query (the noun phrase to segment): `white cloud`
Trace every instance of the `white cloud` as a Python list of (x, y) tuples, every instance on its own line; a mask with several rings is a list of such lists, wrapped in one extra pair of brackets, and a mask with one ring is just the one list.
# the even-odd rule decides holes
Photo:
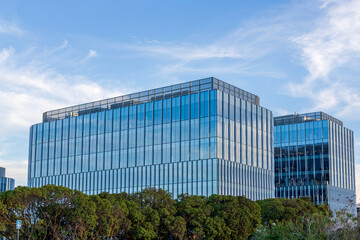
[(12, 161), (1, 159), (0, 157), (0, 166), (6, 168), (6, 177), (12, 178), (15, 179), (15, 186), (20, 186), (18, 185), (26, 186), (27, 184), (27, 171), (28, 161), (26, 160), (19, 161), (17, 160), (10, 160)]
[[(109, 90), (90, 80), (84, 76), (76, 75), (68, 75), (62, 74), (48, 67), (44, 67), (43, 63), (25, 62), (21, 61), (23, 54), (18, 54), (11, 46), (0, 50), (0, 138), (1, 154), (0, 165), (8, 168), (7, 172), (10, 177), (15, 177), (19, 184), (26, 184), (27, 161), (28, 141), (27, 134), (31, 125), (42, 121), (42, 114), (46, 111), (104, 98), (120, 95), (120, 93), (113, 90)], [(23, 152), (24, 159), (16, 153), (14, 155), (12, 151)]]
[(5, 21), (1, 19), (0, 20), (0, 33), (4, 34), (15, 35), (21, 35), (25, 32), (22, 29), (15, 24)]
[[(132, 36), (137, 44), (131, 45), (123, 45), (119, 47), (129, 50), (137, 51), (141, 54), (153, 58), (158, 58), (164, 61), (159, 67), (158, 75), (164, 75), (167, 77), (187, 73), (201, 73), (209, 74), (218, 73), (227, 74), (231, 73), (256, 76), (264, 76), (268, 78), (284, 78), (285, 71), (281, 70), (281, 66), (275, 65), (279, 57), (283, 57), (292, 46), (289, 39), (293, 34), (301, 29), (309, 22), (308, 17), (308, 8), (315, 4), (311, 1), (305, 1), (300, 4), (294, 3), (285, 3), (277, 5), (278, 10), (271, 10), (267, 11), (259, 10), (257, 13), (257, 18), (244, 20), (239, 20), (238, 27), (231, 31), (224, 33), (218, 31), (216, 36), (208, 33), (198, 34), (195, 43), (191, 42), (191, 37), (184, 40), (177, 39), (176, 41), (170, 42), (140, 40)], [(269, 60), (272, 56), (277, 60)]]
[(349, 60), (360, 56), (360, 1), (355, 0), (330, 3), (328, 3), (322, 8), (326, 13), (325, 17), (321, 18), (317, 24), (316, 28), (312, 31), (293, 40), (302, 46), (304, 63), (310, 73), (310, 79), (315, 79), (321, 77), (327, 77), (330, 72), (335, 68), (349, 62)]
[(5, 48), (0, 51), (0, 64), (1, 64), (8, 60), (9, 57), (13, 54), (14, 50), (12, 47), (8, 47), (10, 48)]
[[(325, 1), (321, 7), (323, 14), (317, 21), (314, 28), (309, 32), (298, 37), (291, 39), (302, 49), (302, 61), (309, 73), (308, 77), (300, 84), (289, 83), (289, 88), (292, 95), (296, 97), (302, 97), (311, 99), (314, 104), (312, 110), (321, 110), (334, 112), (339, 117), (351, 117), (360, 121), (360, 88), (359, 81), (353, 81), (358, 78), (360, 72), (358, 62), (360, 59), (360, 1), (354, 0), (349, 1)], [(353, 116), (356, 111), (357, 116)]]
[(0, 105), (2, 110), (0, 113), (0, 126), (1, 132), (12, 126), (15, 127), (23, 126), (38, 119), (43, 111), (62, 106), (102, 98), (108, 96), (114, 95), (115, 93), (107, 90), (95, 83), (88, 80), (83, 76), (69, 76), (58, 73), (51, 69), (45, 69), (39, 64), (28, 63), (21, 66), (11, 62), (17, 61), (13, 48), (5, 48), (0, 51), (0, 82), (2, 87), (0, 90)]
[(148, 46), (142, 46), (144, 47), (137, 46), (136, 49), (142, 51), (163, 55), (167, 55), (173, 58), (179, 59), (185, 61), (193, 61), (214, 58), (245, 58), (245, 52), (242, 52), (242, 49), (237, 49), (232, 46), (226, 45), (228, 46), (222, 46), (216, 43), (203, 46), (194, 45), (190, 44), (186, 44), (182, 46), (174, 46), (170, 44), (155, 42), (156, 45)]
[[(291, 39), (301, 50), (302, 54), (301, 59), (309, 74), (301, 83), (289, 83), (288, 89), (293, 97), (301, 97), (311, 100), (312, 104), (310, 111), (326, 111), (345, 121), (360, 121), (360, 83), (359, 79), (360, 69), (359, 63), (360, 57), (360, 1), (356, 0), (351, 0), (337, 1), (327, 0), (322, 2), (319, 17), (310, 31), (297, 37)], [(355, 171), (356, 177), (357, 200), (360, 202), (360, 164), (357, 162)], [(359, 139), (355, 137), (355, 160), (358, 161), (358, 153)]]
[(248, 23), (223, 36), (209, 39), (204, 41), (206, 43), (189, 43), (150, 41), (139, 41), (134, 45), (121, 46), (129, 50), (137, 51), (144, 55), (157, 58), (166, 59), (166, 63), (160, 65), (159, 75), (167, 75), (187, 72), (198, 73), (220, 72), (225, 73), (243, 73), (256, 74), (263, 73), (264, 75), (270, 72), (277, 76), (276, 70), (272, 69), (265, 69), (265, 66), (260, 67), (255, 61), (267, 56), (284, 43), (283, 36), (289, 34), (286, 28), (286, 24), (276, 17), (270, 20), (268, 19), (260, 19), (255, 22)]
[(90, 49), (88, 54), (85, 59), (89, 59), (97, 56), (98, 55), (96, 51), (91, 49)]
[(66, 48), (68, 45), (68, 41), (66, 40), (64, 40), (63, 44), (57, 48), (56, 49), (56, 50), (60, 50)]

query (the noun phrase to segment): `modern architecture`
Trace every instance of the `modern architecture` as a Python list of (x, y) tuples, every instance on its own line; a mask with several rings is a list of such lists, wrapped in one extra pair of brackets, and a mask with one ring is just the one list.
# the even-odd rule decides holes
[(43, 122), (32, 126), (30, 132), (28, 187), (39, 187), (46, 184), (61, 185), (90, 194), (94, 194), (104, 191), (115, 193), (125, 191), (133, 194), (149, 186), (168, 190), (175, 197), (182, 193), (208, 196), (212, 194), (231, 195), (244, 195), (254, 200), (274, 197), (273, 144), (273, 119), (272, 112), (260, 106), (259, 97), (215, 78), (208, 78), (150, 90), (46, 112), (43, 116)]
[(0, 192), (8, 191), (9, 190), (13, 190), (15, 187), (15, 180), (11, 178), (6, 177), (6, 169), (2, 167), (0, 167)]
[(314, 113), (298, 114), (276, 117), (274, 119), (274, 147), (275, 177), (276, 197), (283, 198), (298, 198), (304, 196), (309, 196), (315, 204), (327, 203), (334, 212), (345, 209), (356, 215), (355, 189), (354, 142), (353, 132), (343, 126), (343, 122), (322, 112), (316, 112)]

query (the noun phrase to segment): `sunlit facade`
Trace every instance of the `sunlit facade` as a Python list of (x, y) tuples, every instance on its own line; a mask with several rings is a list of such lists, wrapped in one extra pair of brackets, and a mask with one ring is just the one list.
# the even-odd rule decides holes
[(356, 207), (355, 185), (354, 140), (353, 131), (344, 127), (342, 122), (322, 112), (298, 114), (276, 117), (274, 119), (274, 149), (275, 175), (276, 197), (295, 198), (303, 196), (309, 196), (316, 204), (327, 203), (333, 211), (347, 209), (355, 215)]
[(214, 78), (207, 78), (166, 87), (47, 112), (43, 116), (43, 123), (33, 125), (30, 130), (30, 139), (28, 185), (33, 188), (48, 184), (61, 185), (90, 194), (94, 194), (105, 191), (112, 193), (126, 192), (133, 193), (150, 186), (167, 190), (175, 197), (182, 193), (208, 196), (212, 194), (233, 195), (245, 195), (254, 200), (274, 197), (273, 146), (273, 123), (272, 112), (259, 106), (259, 97)]
[(6, 169), (2, 167), (0, 167), (0, 193), (6, 191), (13, 190), (15, 187), (15, 180), (11, 178), (7, 177), (6, 176)]

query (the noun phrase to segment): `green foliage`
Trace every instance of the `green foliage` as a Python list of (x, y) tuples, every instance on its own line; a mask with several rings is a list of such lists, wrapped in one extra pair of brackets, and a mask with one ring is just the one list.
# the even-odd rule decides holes
[(256, 231), (256, 229), (260, 226), (261, 222), (261, 209), (259, 205), (258, 204), (243, 196), (239, 196), (238, 199), (240, 207), (244, 209), (243, 212), (246, 215), (243, 217), (247, 217), (248, 221), (250, 224), (250, 226), (245, 226), (242, 231), (244, 231), (244, 235), (245, 234), (249, 236)]
[(280, 240), (297, 239), (294, 235), (292, 231), (293, 227), (293, 223), (291, 222), (283, 222), (285, 223), (272, 224), (272, 226), (270, 227), (260, 226), (255, 234), (254, 238), (257, 240)]
[(334, 218), (328, 205), (322, 205), (314, 206), (308, 198), (303, 198), (301, 199), (270, 199), (257, 201), (261, 207), (262, 221), (262, 226), (260, 226), (254, 236), (254, 239), (265, 240), (285, 239), (304, 240), (313, 240), (360, 239), (359, 234), (360, 226), (357, 218), (343, 212), (337, 212)]
[(162, 189), (148, 188), (138, 193), (132, 194), (123, 193), (117, 194), (102, 193), (95, 195), (89, 196), (78, 191), (55, 185), (47, 185), (40, 188), (19, 187), (12, 191), (8, 191), (0, 194), (0, 237), (11, 239), (16, 235), (16, 220), (22, 220), (22, 227), (20, 231), (20, 237), (24, 239), (126, 239), (130, 240), (141, 239), (147, 240), (156, 239), (211, 239), (273, 239), (357, 239), (360, 232), (360, 225), (356, 218), (342, 212), (338, 213), (333, 217), (328, 205), (314, 206), (308, 198), (296, 199), (270, 199), (254, 202), (244, 197), (225, 196), (215, 195), (208, 197), (184, 194), (179, 196), (177, 200), (172, 199), (172, 195)]
[(101, 193), (97, 195), (89, 196), (78, 191), (55, 185), (47, 185), (40, 188), (17, 187), (15, 190), (6, 192), (0, 194), (0, 237), (5, 237), (11, 239), (16, 235), (16, 220), (22, 220), (22, 227), (19, 234), (22, 239), (126, 239), (130, 240), (141, 239), (179, 239), (246, 239), (255, 232), (260, 223), (260, 208), (258, 204), (244, 197), (223, 196), (213, 195), (208, 198), (203, 196), (192, 196), (185, 194), (174, 200), (168, 192), (161, 189), (148, 188), (138, 193), (132, 194), (121, 193), (117, 194)]
[(316, 213), (309, 215), (300, 217), (296, 223), (288, 222), (280, 222), (276, 224), (274, 223), (270, 226), (261, 226), (255, 234), (253, 239), (260, 240), (290, 239), (299, 240), (339, 240), (337, 239), (352, 240), (359, 239), (359, 224), (357, 219), (352, 217), (340, 214), (337, 214), (336, 217), (332, 218), (321, 213)]
[(178, 213), (176, 213), (184, 219), (186, 223), (186, 236), (191, 239), (199, 239), (205, 237), (205, 232), (206, 220), (209, 218), (212, 211), (211, 206), (207, 204), (208, 199), (203, 196), (199, 196), (183, 194), (179, 196), (176, 206)]
[(39, 210), (37, 207), (41, 202), (43, 195), (40, 189), (32, 189), (25, 187), (19, 187), (12, 191), (4, 192), (0, 194), (1, 209), (0, 216), (1, 236), (16, 236), (16, 220), (22, 220), (22, 227), (21, 231), (23, 236), (28, 239), (32, 239), (46, 231), (45, 228), (44, 221), (37, 221), (37, 217)]
[(314, 206), (309, 200), (305, 198), (301, 199), (288, 199), (282, 198), (284, 199), (274, 199), (258, 200), (257, 202), (261, 208), (261, 213), (262, 223), (265, 225), (269, 225), (273, 223), (286, 222), (296, 222), (300, 216), (308, 215), (309, 214), (318, 213), (325, 210), (319, 209)]
[(255, 232), (261, 221), (260, 208), (256, 203), (243, 197), (213, 195), (208, 198), (199, 196), (180, 195), (177, 205), (178, 214), (184, 218), (186, 222), (186, 234), (188, 238), (193, 239), (247, 239), (251, 234)]
[(217, 195), (212, 195), (209, 199), (209, 203), (213, 209), (212, 215), (221, 219), (224, 220), (225, 226), (223, 227), (224, 235), (228, 239), (247, 239), (256, 229), (260, 223), (261, 219), (260, 214), (260, 207), (255, 203), (251, 201), (247, 201), (246, 197), (223, 196)]
[(77, 238), (82, 239), (90, 238), (94, 236), (94, 231), (98, 221), (96, 213), (96, 205), (94, 201), (91, 201), (90, 197), (86, 194), (78, 193), (73, 200), (74, 207), (71, 213), (70, 218), (71, 224), (66, 225), (70, 230), (71, 235), (70, 235), (73, 239)]
[[(157, 236), (161, 239), (182, 239), (185, 233), (184, 225), (185, 225), (183, 218), (176, 216), (175, 217), (176, 209), (174, 205), (176, 201), (171, 198), (171, 196), (169, 193), (161, 189), (147, 188), (141, 192), (131, 195), (129, 198), (141, 206), (141, 212), (145, 217), (143, 224), (152, 227), (147, 227), (148, 231), (153, 231), (149, 233), (149, 239), (153, 239), (150, 236)], [(173, 226), (175, 221), (179, 226)], [(138, 227), (144, 228), (141, 223)]]

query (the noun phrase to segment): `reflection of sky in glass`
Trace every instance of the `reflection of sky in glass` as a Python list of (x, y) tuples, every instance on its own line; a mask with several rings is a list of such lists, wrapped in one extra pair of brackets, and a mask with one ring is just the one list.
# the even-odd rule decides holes
[[(31, 129), (32, 136), (29, 181), (29, 186), (40, 186), (51, 183), (77, 189), (92, 194), (104, 191), (113, 192), (136, 192), (148, 186), (165, 188), (176, 196), (181, 193), (199, 194), (208, 196), (214, 193), (237, 195), (246, 195), (253, 199), (262, 199), (274, 196), (272, 156), (272, 113), (268, 110), (227, 93), (216, 90), (206, 90), (191, 94), (148, 102), (135, 105), (77, 116), (34, 125)], [(230, 92), (235, 90), (225, 83), (223, 88)]]

